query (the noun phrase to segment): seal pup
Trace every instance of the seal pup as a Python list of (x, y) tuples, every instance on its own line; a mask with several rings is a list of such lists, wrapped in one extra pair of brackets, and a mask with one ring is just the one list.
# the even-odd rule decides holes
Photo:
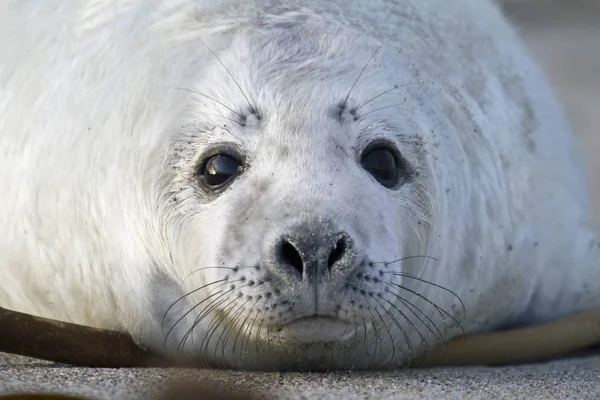
[(0, 306), (30, 314), (130, 333), (142, 346), (173, 356), (200, 357), (225, 366), (255, 369), (395, 368), (457, 335), (539, 323), (600, 306), (599, 235), (592, 229), (581, 158), (560, 107), (545, 78), (495, 5), (486, 1), (405, 0), (368, 3), (357, 1), (268, 1), (50, 0), (25, 2), (9, 1), (0, 4), (0, 177), (3, 187), (0, 197)]

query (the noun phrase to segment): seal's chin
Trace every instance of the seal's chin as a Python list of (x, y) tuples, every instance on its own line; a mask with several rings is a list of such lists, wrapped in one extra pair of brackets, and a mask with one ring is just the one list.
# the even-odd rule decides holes
[(286, 323), (279, 328), (283, 334), (288, 334), (296, 340), (306, 344), (332, 342), (342, 342), (352, 338), (356, 332), (356, 327), (347, 321), (332, 317), (315, 314), (314, 315), (298, 318)]

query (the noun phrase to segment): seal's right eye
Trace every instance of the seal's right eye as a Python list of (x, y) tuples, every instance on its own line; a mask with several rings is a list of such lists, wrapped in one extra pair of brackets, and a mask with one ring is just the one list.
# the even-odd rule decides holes
[(384, 141), (376, 141), (367, 146), (361, 157), (361, 163), (364, 169), (370, 173), (380, 184), (389, 189), (398, 189), (409, 177), (409, 169), (407, 163), (394, 146)]
[(210, 157), (205, 163), (200, 172), (200, 176), (199, 177), (202, 183), (212, 189), (219, 189), (235, 177), (240, 169), (239, 163), (234, 159), (226, 155), (221, 154)]

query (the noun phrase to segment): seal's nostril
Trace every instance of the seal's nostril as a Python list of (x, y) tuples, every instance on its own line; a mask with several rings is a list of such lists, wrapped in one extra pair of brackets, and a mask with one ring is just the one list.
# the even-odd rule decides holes
[(345, 237), (341, 237), (336, 243), (331, 252), (329, 256), (328, 261), (327, 267), (331, 270), (335, 263), (339, 261), (343, 256), (347, 249), (347, 245)]
[(292, 267), (302, 275), (304, 270), (302, 257), (296, 247), (286, 240), (283, 240), (280, 245), (279, 257), (281, 263), (286, 264)]

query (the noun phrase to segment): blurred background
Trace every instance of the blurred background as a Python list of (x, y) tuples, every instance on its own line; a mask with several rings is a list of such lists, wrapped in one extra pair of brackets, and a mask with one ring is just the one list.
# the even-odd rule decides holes
[(498, 0), (507, 14), (517, 26), (523, 38), (540, 64), (544, 67), (567, 113), (584, 155), (588, 169), (588, 179), (594, 207), (595, 224), (600, 227), (600, 0)]

